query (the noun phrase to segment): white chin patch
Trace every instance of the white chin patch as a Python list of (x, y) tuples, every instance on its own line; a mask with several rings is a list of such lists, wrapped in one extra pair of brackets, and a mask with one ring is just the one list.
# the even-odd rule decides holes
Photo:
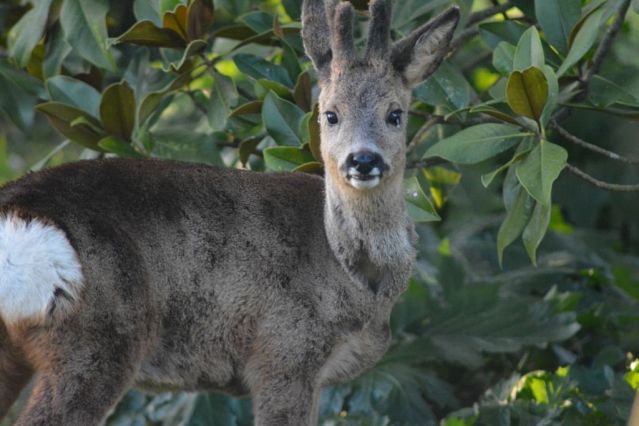
[(357, 189), (371, 189), (379, 185), (382, 175), (380, 169), (376, 167), (371, 170), (367, 175), (361, 175), (354, 167), (349, 169), (347, 179), (350, 185)]
[(77, 255), (63, 232), (56, 227), (36, 219), (27, 221), (10, 214), (0, 217), (0, 316), (7, 325), (24, 319), (35, 322), (44, 322), (47, 318), (56, 317), (70, 309), (78, 299), (83, 284), (83, 277)]

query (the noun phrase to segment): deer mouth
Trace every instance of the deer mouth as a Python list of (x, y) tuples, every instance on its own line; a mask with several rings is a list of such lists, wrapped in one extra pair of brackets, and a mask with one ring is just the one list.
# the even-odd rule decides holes
[(371, 189), (377, 186), (380, 182), (383, 176), (382, 171), (377, 167), (374, 168), (367, 173), (363, 173), (359, 172), (356, 168), (352, 167), (348, 169), (346, 176), (347, 180), (350, 185), (357, 189)]

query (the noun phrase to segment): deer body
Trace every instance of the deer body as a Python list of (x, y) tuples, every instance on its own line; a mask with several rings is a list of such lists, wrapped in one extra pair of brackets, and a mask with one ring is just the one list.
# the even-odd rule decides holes
[[(326, 167), (326, 179), (300, 174), (263, 174), (158, 160), (111, 160), (76, 163), (27, 176), (0, 189), (0, 419), (6, 412), (23, 386), (35, 372), (35, 387), (18, 425), (96, 425), (131, 385), (151, 389), (220, 390), (236, 395), (252, 394), (257, 425), (308, 425), (316, 423), (320, 388), (355, 377), (381, 359), (391, 338), (388, 323), (393, 304), (406, 285), (413, 261), (413, 226), (406, 213), (402, 191), (405, 127), (395, 120), (398, 110), (407, 110), (412, 85), (439, 64), (458, 18), (456, 9), (422, 28), (398, 53), (388, 49), (389, 1), (375, 0), (371, 7), (373, 22), (366, 60), (347, 61), (352, 10), (347, 4), (310, 0), (304, 4), (304, 42), (321, 80), (322, 152)], [(422, 48), (432, 57), (413, 70), (422, 57), (403, 57)]]

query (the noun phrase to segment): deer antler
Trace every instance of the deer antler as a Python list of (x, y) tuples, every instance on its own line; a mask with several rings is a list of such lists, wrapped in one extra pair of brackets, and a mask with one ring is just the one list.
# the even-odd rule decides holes
[(333, 60), (341, 64), (353, 62), (355, 58), (353, 34), (353, 15), (354, 13), (352, 3), (343, 1), (337, 4), (334, 9), (332, 21), (331, 41), (333, 52)]
[(390, 32), (392, 8), (391, 0), (372, 0), (369, 8), (371, 19), (369, 27), (367, 48), (366, 53), (366, 60), (369, 61), (377, 59), (386, 59), (388, 55), (390, 40)]

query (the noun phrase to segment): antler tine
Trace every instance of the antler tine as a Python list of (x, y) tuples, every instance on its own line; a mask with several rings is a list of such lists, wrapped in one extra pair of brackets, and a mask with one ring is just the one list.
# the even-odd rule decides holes
[(331, 30), (329, 22), (331, 22), (332, 10), (337, 0), (305, 0), (303, 3), (303, 16), (302, 36), (305, 48), (307, 52), (313, 61), (316, 68), (320, 73), (325, 72), (326, 66), (330, 64), (332, 57), (331, 45), (330, 38)]
[(366, 55), (366, 60), (375, 59), (381, 59), (386, 58), (389, 50), (392, 7), (391, 0), (372, 0), (369, 8), (371, 19), (369, 27), (368, 40)]
[(354, 57), (353, 21), (354, 10), (351, 3), (344, 1), (338, 3), (334, 9), (334, 15), (332, 21), (332, 28), (331, 35), (333, 54), (335, 60), (343, 63), (352, 61)]

